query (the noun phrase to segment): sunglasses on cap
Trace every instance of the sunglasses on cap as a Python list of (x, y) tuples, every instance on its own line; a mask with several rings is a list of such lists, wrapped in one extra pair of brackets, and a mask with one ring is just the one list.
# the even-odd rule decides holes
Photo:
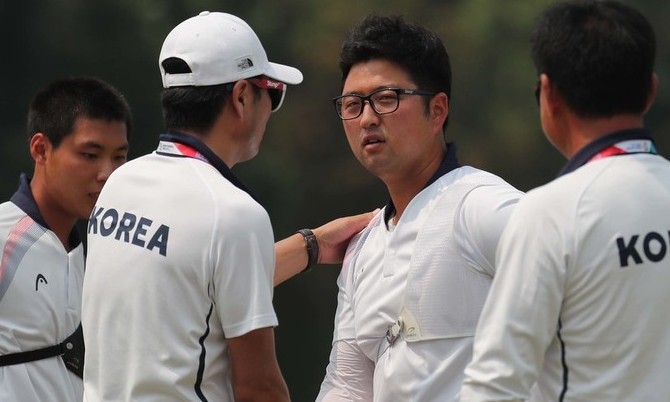
[(262, 76), (260, 77), (248, 78), (247, 80), (257, 87), (259, 88), (268, 90), (269, 95), (271, 100), (271, 112), (275, 112), (281, 107), (286, 93), (287, 85), (284, 83), (271, 79), (267, 77)]

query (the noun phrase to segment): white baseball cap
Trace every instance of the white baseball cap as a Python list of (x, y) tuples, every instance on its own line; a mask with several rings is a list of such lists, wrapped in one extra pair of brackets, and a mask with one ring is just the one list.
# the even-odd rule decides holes
[[(197, 16), (189, 18), (178, 25), (168, 34), (162, 46), (159, 58), (159, 64), (164, 88), (179, 86), (208, 86), (228, 83), (261, 75), (289, 84), (300, 84), (303, 79), (302, 73), (294, 67), (269, 62), (265, 51), (257, 35), (245, 21), (228, 13), (203, 11)], [(172, 74), (164, 72), (163, 61), (172, 58), (182, 59), (190, 68), (190, 72)]]

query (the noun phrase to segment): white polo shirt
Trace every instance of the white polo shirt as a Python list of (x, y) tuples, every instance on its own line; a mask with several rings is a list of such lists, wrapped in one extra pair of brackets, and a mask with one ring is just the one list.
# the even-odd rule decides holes
[[(516, 208), (501, 239), (497, 257), (498, 269), (477, 330), (473, 362), (468, 366), (461, 401), (611, 401), (667, 401), (670, 390), (668, 366), (670, 359), (670, 212), (670, 163), (660, 156), (644, 152), (606, 157), (590, 162), (546, 185), (529, 192)], [(615, 133), (576, 156), (584, 161), (604, 148), (620, 141), (648, 137), (645, 129)]]
[[(0, 245), (2, 249), (2, 259), (0, 263), (0, 354), (4, 355), (35, 350), (59, 344), (74, 332), (80, 321), (81, 295), (84, 267), (83, 247), (74, 233), (71, 238), (75, 247), (68, 253), (54, 232), (48, 229), (40, 214), (29, 187), (27, 176), (22, 175), (20, 187), (11, 200), (0, 205)], [(60, 356), (19, 364), (0, 367), (0, 401), (24, 402), (45, 401), (81, 401), (83, 385), (81, 379), (67, 369)]]
[[(482, 305), (493, 273), (493, 261), (499, 235), (512, 209), (522, 194), (501, 179), (473, 168), (456, 166), (454, 150), (452, 145), (435, 180), (412, 200), (396, 226), (382, 218), (384, 209), (371, 223), (361, 236), (353, 239), (348, 250), (338, 282), (339, 292), (332, 351), (324, 380), (317, 401), (330, 402), (359, 401), (388, 401), (442, 402), (455, 400), (459, 391), (464, 369), (470, 360), (474, 329), (479, 312), (474, 306)], [(412, 269), (423, 271), (441, 268), (449, 272), (449, 280), (470, 287), (472, 279), (485, 284), (483, 292), (469, 292), (457, 297), (441, 293), (418, 303), (418, 308), (428, 313), (446, 309), (452, 314), (473, 324), (463, 332), (450, 326), (443, 337), (409, 342), (402, 333), (390, 348), (385, 338), (386, 332), (401, 314), (412, 278), (407, 280)], [(447, 244), (450, 237), (456, 241), (457, 258), (452, 265), (460, 268), (432, 265), (417, 240), (434, 216), (454, 217), (453, 223), (445, 229), (451, 233), (434, 233)], [(451, 203), (438, 203), (443, 194), (449, 193), (451, 187), (472, 175), (479, 175), (496, 184), (479, 187)], [(412, 261), (425, 257), (426, 263), (414, 268)]]
[[(82, 320), (86, 344), (85, 399), (91, 402), (110, 401), (177, 401), (190, 400), (233, 401), (227, 338), (237, 337), (259, 328), (277, 326), (277, 319), (273, 307), (274, 238), (268, 214), (244, 189), (222, 162), (196, 138), (177, 133), (161, 136), (160, 150), (127, 163), (113, 173), (107, 182), (89, 221), (87, 271), (84, 283)], [(191, 157), (178, 155), (174, 150), (185, 145), (195, 152)]]

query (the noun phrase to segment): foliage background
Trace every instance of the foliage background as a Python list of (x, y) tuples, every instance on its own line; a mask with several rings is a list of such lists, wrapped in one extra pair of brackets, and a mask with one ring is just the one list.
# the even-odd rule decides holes
[[(0, 82), (0, 196), (6, 200), (15, 190), (19, 173), (32, 171), (25, 132), (25, 116), (31, 96), (50, 81), (67, 76), (94, 75), (106, 80), (125, 93), (133, 109), (135, 124), (131, 137), (131, 158), (153, 151), (162, 126), (159, 102), (160, 86), (157, 59), (164, 36), (179, 22), (203, 10), (224, 11), (238, 15), (254, 27), (272, 61), (298, 66), (306, 76), (303, 84), (290, 88), (282, 110), (271, 118), (261, 152), (255, 159), (233, 169), (256, 193), (271, 215), (277, 240), (291, 234), (298, 228), (316, 226), (338, 216), (370, 210), (385, 203), (388, 196), (380, 182), (366, 172), (351, 155), (339, 122), (329, 100), (340, 93), (341, 84), (337, 63), (340, 43), (347, 30), (369, 13), (403, 15), (408, 20), (422, 23), (440, 34), (451, 55), (454, 79), (448, 139), (458, 143), (461, 162), (495, 172), (524, 191), (551, 180), (565, 161), (545, 140), (540, 130), (533, 92), (536, 76), (529, 58), (529, 33), (535, 17), (550, 1), (430, 0), (245, 0), (128, 0), (106, 1), (82, 0), (0, 0), (0, 36), (4, 38), (1, 45)], [(320, 267), (277, 287), (275, 293), (275, 304), (280, 322), (277, 332), (277, 351), (282, 369), (295, 402), (315, 399), (329, 354), (337, 290), (335, 282), (340, 266)], [(628, 0), (647, 15), (656, 29), (658, 41), (657, 70), (661, 84), (658, 99), (648, 116), (647, 124), (654, 129), (661, 153), (669, 155), (670, 61), (670, 2), (653, 0)]]

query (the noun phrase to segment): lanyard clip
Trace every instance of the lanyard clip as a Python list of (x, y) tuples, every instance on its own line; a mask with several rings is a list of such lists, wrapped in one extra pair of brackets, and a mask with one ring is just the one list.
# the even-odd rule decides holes
[(388, 343), (391, 347), (393, 345), (399, 336), (402, 330), (404, 325), (402, 317), (398, 317), (397, 321), (395, 322), (388, 328), (385, 336)]

